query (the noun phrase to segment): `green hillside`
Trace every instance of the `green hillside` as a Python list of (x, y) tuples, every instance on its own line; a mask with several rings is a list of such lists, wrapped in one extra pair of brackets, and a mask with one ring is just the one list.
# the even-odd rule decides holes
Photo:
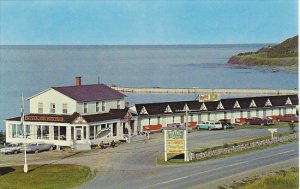
[(272, 46), (266, 47), (261, 49), (256, 52), (251, 52), (241, 53), (230, 58), (228, 62), (230, 64), (241, 66), (260, 66), (278, 70), (295, 71), (299, 70), (298, 69), (298, 36), (294, 36), (294, 37), (288, 39), (279, 44)]

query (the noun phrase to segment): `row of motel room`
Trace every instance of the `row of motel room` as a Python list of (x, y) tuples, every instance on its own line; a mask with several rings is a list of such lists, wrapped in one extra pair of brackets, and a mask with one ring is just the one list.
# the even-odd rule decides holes
[(52, 87), (29, 98), (30, 110), (29, 114), (24, 116), (25, 132), (21, 124), (21, 117), (16, 117), (5, 120), (6, 126), (6, 141), (11, 143), (24, 142), (23, 135), (25, 133), (27, 142), (31, 143), (38, 142), (50, 143), (59, 146), (71, 146), (74, 144), (97, 144), (101, 141), (108, 142), (122, 140), (127, 140), (129, 136), (133, 136), (137, 135), (138, 131), (145, 131), (151, 128), (161, 128), (173, 123), (185, 123), (185, 111), (188, 111), (188, 119), (190, 125), (194, 125), (202, 121), (216, 121), (220, 119), (230, 119), (234, 121), (241, 118), (259, 117), (263, 117), (275, 115), (296, 114), (296, 110), (298, 105), (298, 95), (286, 95), (255, 97), (223, 99), (215, 101), (200, 101), (197, 99), (190, 101), (184, 101), (137, 104), (129, 107), (125, 106), (125, 95), (103, 84), (81, 85), (81, 78), (76, 76), (76, 85), (72, 86), (58, 87)]

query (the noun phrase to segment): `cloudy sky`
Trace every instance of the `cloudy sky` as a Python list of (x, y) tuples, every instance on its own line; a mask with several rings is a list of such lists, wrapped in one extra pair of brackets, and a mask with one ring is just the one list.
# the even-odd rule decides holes
[(166, 1), (159, 0), (137, 1), (109, 1), (101, 0), (79, 1), (60, 1), (56, 0), (44, 1), (36, 1), (32, 0), (22, 1), (0, 1), (0, 44), (221, 44), (244, 43), (276, 43), (297, 34), (298, 25), (297, 14), (297, 0), (196, 0), (192, 1), (188, 0)]

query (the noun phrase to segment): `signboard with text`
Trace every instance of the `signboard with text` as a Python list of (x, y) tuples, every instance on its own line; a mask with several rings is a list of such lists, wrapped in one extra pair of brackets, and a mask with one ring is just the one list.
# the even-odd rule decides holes
[(185, 161), (187, 161), (187, 146), (186, 141), (187, 137), (186, 134), (187, 134), (185, 129), (183, 128), (169, 128), (164, 130), (165, 146), (165, 161), (166, 161), (169, 159), (167, 158), (168, 154), (180, 154), (184, 153), (185, 157)]
[(166, 130), (166, 144), (167, 150), (166, 148), (167, 153), (174, 154), (180, 153), (184, 153), (184, 142), (185, 144), (184, 137), (184, 130)]

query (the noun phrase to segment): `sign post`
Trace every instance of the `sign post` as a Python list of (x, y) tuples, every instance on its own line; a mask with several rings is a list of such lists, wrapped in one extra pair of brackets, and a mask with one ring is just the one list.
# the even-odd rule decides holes
[(187, 137), (186, 136), (187, 132), (185, 128), (167, 128), (164, 130), (165, 148), (165, 161), (169, 160), (168, 159), (168, 154), (180, 154), (184, 153), (184, 161), (188, 161), (187, 146), (186, 141)]

